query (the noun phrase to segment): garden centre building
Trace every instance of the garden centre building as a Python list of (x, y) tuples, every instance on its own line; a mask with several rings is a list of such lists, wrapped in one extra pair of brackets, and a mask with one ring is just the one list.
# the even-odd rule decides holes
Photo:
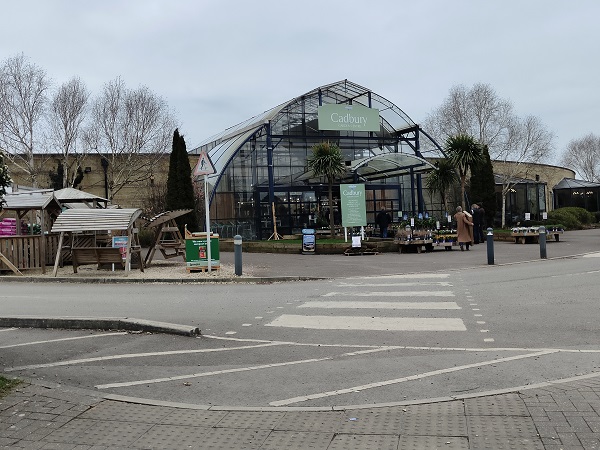
[(328, 187), (326, 178), (314, 178), (306, 166), (314, 145), (323, 142), (334, 143), (341, 148), (347, 172), (340, 183), (365, 183), (367, 221), (373, 223), (377, 211), (384, 206), (395, 214), (418, 215), (426, 210), (421, 176), (434, 167), (426, 159), (443, 157), (443, 153), (438, 145), (396, 105), (368, 89), (346, 80), (319, 87), (209, 138), (190, 154), (208, 153), (216, 173), (208, 177), (211, 203), (211, 220), (223, 227), (231, 226), (250, 239), (267, 239), (273, 232), (273, 217), (279, 234), (300, 233), (303, 228), (314, 227), (328, 222), (328, 211), (332, 207), (336, 223), (340, 224), (339, 183), (335, 183), (333, 205), (328, 205)]

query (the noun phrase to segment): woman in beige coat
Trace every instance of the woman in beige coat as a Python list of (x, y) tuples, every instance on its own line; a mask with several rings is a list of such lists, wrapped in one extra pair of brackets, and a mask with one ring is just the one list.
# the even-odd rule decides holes
[(456, 214), (454, 215), (457, 225), (457, 230), (458, 238), (457, 238), (461, 251), (463, 251), (465, 244), (468, 252), (473, 238), (473, 223), (470, 219), (464, 211), (463, 213), (462, 207), (458, 206), (456, 209)]

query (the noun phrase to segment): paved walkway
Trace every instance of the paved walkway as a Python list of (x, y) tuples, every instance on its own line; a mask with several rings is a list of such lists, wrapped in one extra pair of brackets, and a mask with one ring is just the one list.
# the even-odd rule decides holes
[[(382, 405), (376, 408), (347, 407), (324, 410), (289, 408), (254, 408), (224, 409), (152, 402), (114, 397), (102, 397), (95, 392), (48, 384), (24, 384), (0, 401), (0, 447), (6, 448), (53, 449), (117, 449), (121, 448), (196, 449), (437, 449), (600, 449), (600, 373), (567, 380), (516, 389), (512, 392), (496, 392), (441, 401), (433, 399), (411, 404)], [(292, 275), (349, 276), (358, 273), (396, 273), (435, 270), (435, 263), (451, 254), (454, 268), (487, 265), (485, 245), (478, 245), (469, 252), (448, 252), (412, 255), (389, 255), (376, 260), (378, 267), (365, 269), (366, 259), (351, 257), (330, 267), (330, 260), (340, 260), (340, 256), (323, 257), (309, 256), (311, 264), (289, 255), (248, 255), (263, 271), (260, 276)], [(600, 230), (587, 232), (572, 232), (564, 237), (564, 242), (548, 244), (548, 258), (600, 251)], [(514, 263), (540, 258), (537, 246), (504, 243), (496, 246), (497, 263)], [(393, 267), (381, 267), (381, 261), (389, 262)]]

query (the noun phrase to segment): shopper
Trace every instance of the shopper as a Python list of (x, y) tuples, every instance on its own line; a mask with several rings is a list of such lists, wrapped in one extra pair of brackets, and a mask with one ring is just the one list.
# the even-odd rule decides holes
[(391, 215), (387, 211), (384, 206), (378, 214), (377, 214), (375, 222), (379, 226), (380, 230), (380, 235), (383, 239), (388, 237), (388, 227), (392, 220)]
[(457, 206), (456, 213), (454, 217), (457, 224), (457, 238), (461, 251), (464, 251), (464, 247), (468, 251), (473, 239), (472, 237), (473, 231), (473, 222), (469, 218), (466, 214), (463, 210), (461, 206)]

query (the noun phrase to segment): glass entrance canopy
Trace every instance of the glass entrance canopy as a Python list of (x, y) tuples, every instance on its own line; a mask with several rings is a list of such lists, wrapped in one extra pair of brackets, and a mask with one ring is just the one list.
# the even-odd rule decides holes
[[(300, 233), (302, 228), (317, 226), (320, 217), (332, 210), (335, 217), (339, 216), (339, 210), (335, 197), (333, 206), (327, 204), (327, 184), (309, 172), (307, 161), (315, 144), (326, 141), (334, 143), (340, 147), (345, 161), (347, 173), (338, 183), (364, 183), (367, 191), (367, 216), (373, 222), (375, 213), (383, 205), (391, 211), (424, 212), (426, 208), (421, 187), (421, 175), (433, 167), (426, 159), (444, 157), (439, 146), (397, 106), (366, 88), (345, 79), (315, 89), (223, 131), (207, 139), (189, 153), (194, 154), (207, 151), (216, 170), (215, 174), (208, 177), (211, 208), (211, 227), (226, 237), (231, 233), (241, 234), (247, 239), (265, 239), (272, 235), (275, 223), (280, 234)], [(320, 130), (318, 124), (318, 107), (331, 104), (356, 105), (379, 110), (379, 131)]]

